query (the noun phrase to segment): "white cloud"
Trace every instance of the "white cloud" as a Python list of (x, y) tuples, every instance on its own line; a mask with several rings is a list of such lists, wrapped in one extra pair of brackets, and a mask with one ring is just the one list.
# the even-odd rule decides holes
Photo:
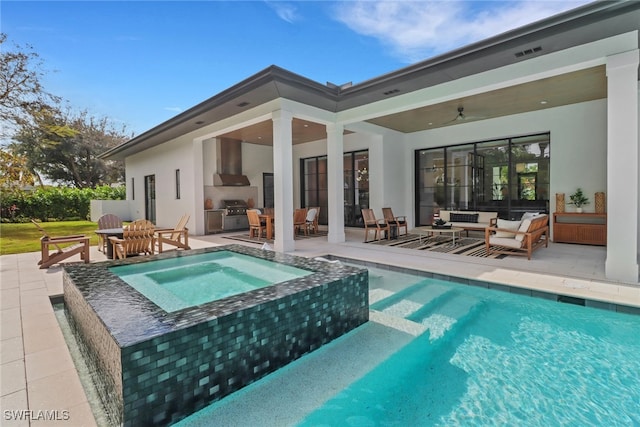
[(297, 7), (293, 4), (289, 2), (281, 1), (266, 1), (265, 3), (276, 12), (277, 15), (283, 20), (287, 22), (292, 23), (299, 19), (298, 11)]
[(431, 1), (364, 1), (339, 2), (337, 7), (335, 18), (357, 33), (375, 38), (391, 49), (393, 55), (411, 63), (493, 36), (579, 6), (591, 2), (591, 0), (525, 0), (491, 1), (450, 0)]
[(179, 113), (183, 111), (182, 108), (178, 107), (164, 107), (163, 109), (167, 111)]

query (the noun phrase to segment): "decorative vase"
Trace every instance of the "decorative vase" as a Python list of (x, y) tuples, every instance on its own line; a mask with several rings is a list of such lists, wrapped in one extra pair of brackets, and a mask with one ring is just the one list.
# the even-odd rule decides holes
[(556, 212), (562, 213), (565, 212), (565, 194), (563, 193), (556, 193)]
[(583, 208), (581, 207), (576, 207), (576, 213), (581, 213), (583, 212)]
[(606, 205), (605, 197), (605, 193), (603, 192), (596, 192), (595, 195), (595, 212), (600, 214), (605, 213)]

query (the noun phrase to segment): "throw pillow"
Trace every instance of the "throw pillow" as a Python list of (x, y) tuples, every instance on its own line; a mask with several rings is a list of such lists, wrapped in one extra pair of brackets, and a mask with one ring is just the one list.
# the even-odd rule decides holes
[(534, 218), (540, 215), (540, 213), (538, 212), (526, 212), (522, 215), (521, 220), (530, 219)]
[[(497, 228), (506, 229), (516, 231), (520, 228), (521, 221), (512, 221), (508, 220), (498, 219), (497, 222)], [(511, 238), (515, 237), (515, 233), (504, 231), (496, 231), (493, 237)]]
[(477, 223), (478, 221), (478, 216), (480, 216), (476, 213), (474, 214), (460, 213), (451, 213), (450, 216), (450, 222), (458, 222)]
[[(523, 232), (527, 232), (531, 224), (531, 219), (526, 219), (522, 221), (518, 230), (519, 231)], [(520, 234), (516, 235), (515, 239), (522, 242), (524, 239), (524, 234)]]

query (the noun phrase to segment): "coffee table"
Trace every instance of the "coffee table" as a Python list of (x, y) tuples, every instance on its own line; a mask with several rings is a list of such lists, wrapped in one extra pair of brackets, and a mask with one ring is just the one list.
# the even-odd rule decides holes
[(423, 226), (421, 227), (417, 227), (413, 230), (418, 233), (419, 237), (419, 243), (422, 244), (422, 237), (432, 237), (435, 233), (440, 234), (450, 234), (452, 239), (451, 245), (455, 246), (456, 233), (460, 238), (460, 233), (465, 229), (457, 227), (445, 228), (434, 228), (431, 226)]

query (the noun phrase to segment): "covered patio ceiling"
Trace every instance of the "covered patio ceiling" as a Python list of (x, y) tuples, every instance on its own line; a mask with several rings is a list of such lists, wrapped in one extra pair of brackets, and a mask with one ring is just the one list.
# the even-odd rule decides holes
[[(605, 66), (599, 66), (480, 94), (382, 116), (367, 120), (367, 122), (403, 133), (409, 133), (523, 113), (577, 103), (606, 98), (607, 92)], [(272, 120), (267, 120), (221, 135), (222, 137), (260, 145), (273, 145)], [(294, 118), (292, 124), (293, 144), (300, 144), (327, 138), (325, 125), (305, 120)], [(463, 108), (461, 118), (458, 108)]]

